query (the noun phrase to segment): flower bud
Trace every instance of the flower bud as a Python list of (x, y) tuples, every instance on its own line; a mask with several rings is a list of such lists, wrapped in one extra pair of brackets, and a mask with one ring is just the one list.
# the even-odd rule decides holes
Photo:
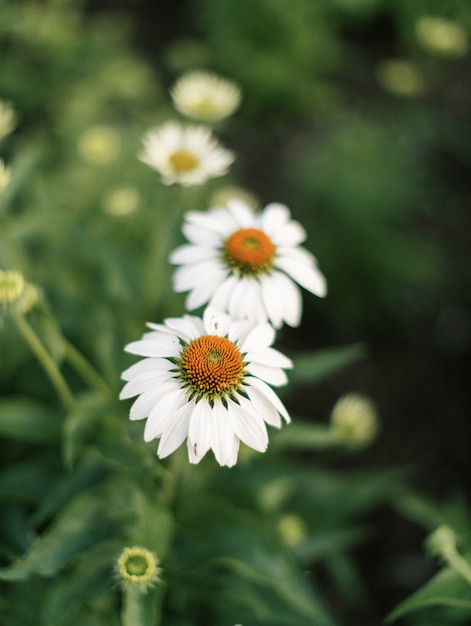
[(365, 446), (371, 443), (377, 434), (378, 428), (378, 418), (376, 410), (370, 399), (357, 393), (353, 392), (340, 397), (334, 406), (331, 415), (331, 429), (333, 434), (339, 442), (349, 447), (356, 448)]
[(116, 574), (122, 587), (136, 590), (145, 593), (159, 582), (161, 570), (158, 566), (159, 562), (155, 554), (145, 548), (139, 547), (125, 547), (116, 563)]

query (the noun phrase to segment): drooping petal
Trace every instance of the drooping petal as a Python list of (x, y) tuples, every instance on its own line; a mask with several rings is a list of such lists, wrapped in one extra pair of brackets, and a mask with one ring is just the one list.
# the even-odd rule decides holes
[(188, 444), (189, 458), (190, 462), (194, 464), (199, 463), (211, 447), (212, 439), (212, 416), (211, 409), (207, 401), (204, 399), (195, 404), (194, 409), (191, 415), (190, 420), (188, 436)]
[(268, 436), (265, 424), (262, 418), (254, 412), (251, 403), (240, 397), (240, 403), (232, 402), (229, 405), (228, 414), (230, 418), (232, 426), (237, 437), (247, 445), (258, 451), (263, 452), (266, 450), (268, 443)]
[(187, 398), (185, 392), (179, 387), (168, 392), (159, 399), (152, 409), (147, 420), (144, 433), (144, 440), (148, 442), (155, 438), (160, 436), (173, 418), (177, 410), (187, 402)]
[(248, 381), (251, 387), (258, 389), (275, 407), (285, 420), (287, 423), (292, 422), (288, 412), (283, 404), (277, 395), (270, 386), (263, 381), (255, 377), (250, 377)]
[(190, 417), (193, 409), (193, 405), (187, 403), (178, 410), (172, 418), (168, 425), (164, 430), (162, 434), (158, 448), (157, 453), (160, 458), (165, 458), (175, 451), (184, 441), (188, 435), (189, 423)]
[(324, 297), (327, 291), (325, 278), (319, 270), (315, 267), (310, 267), (292, 258), (286, 257), (276, 259), (276, 266), (281, 269), (294, 279), (297, 283), (312, 293), (320, 297)]

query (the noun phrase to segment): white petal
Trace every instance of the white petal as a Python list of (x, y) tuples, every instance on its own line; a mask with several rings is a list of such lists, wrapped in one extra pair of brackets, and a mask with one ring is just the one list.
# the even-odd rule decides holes
[(274, 235), (279, 231), (285, 228), (291, 217), (289, 209), (285, 205), (278, 203), (271, 203), (266, 206), (261, 215), (262, 230), (270, 236)]
[(276, 245), (278, 254), (280, 246), (297, 246), (306, 240), (307, 234), (302, 225), (295, 221), (291, 221), (284, 225), (277, 233), (272, 236), (272, 242)]
[(217, 249), (188, 244), (185, 244), (175, 249), (170, 255), (169, 259), (170, 263), (178, 265), (183, 264), (183, 265), (190, 264), (197, 262), (206, 261), (217, 258), (220, 255)]
[(157, 402), (152, 409), (147, 420), (144, 433), (144, 440), (148, 442), (157, 437), (159, 437), (173, 418), (175, 414), (187, 401), (186, 393), (179, 387), (172, 391), (168, 392), (162, 397)]
[(128, 381), (145, 372), (150, 371), (165, 371), (173, 368), (174, 366), (171, 362), (164, 358), (155, 357), (157, 358), (146, 358), (139, 361), (131, 366), (122, 373), (121, 378)]
[(221, 243), (225, 239), (237, 228), (237, 225), (230, 214), (226, 209), (214, 209), (208, 212), (198, 212), (194, 211), (188, 212), (185, 216), (185, 220), (190, 223), (201, 228), (215, 232), (219, 235)]
[(233, 319), (240, 319), (247, 318), (254, 321), (254, 315), (252, 311), (252, 303), (250, 299), (250, 286), (248, 289), (249, 281), (252, 280), (245, 277), (240, 277), (235, 284), (231, 295), (230, 296), (228, 304), (228, 309), (229, 313)]
[(287, 376), (283, 369), (268, 366), (257, 363), (249, 363), (246, 367), (246, 371), (255, 376), (274, 386), (284, 386), (288, 381)]
[(162, 434), (158, 448), (157, 453), (160, 458), (165, 458), (176, 450), (184, 441), (188, 434), (190, 416), (193, 409), (192, 405), (188, 403), (181, 407), (176, 413), (168, 427), (166, 427)]
[(240, 200), (232, 199), (227, 204), (228, 210), (238, 226), (238, 229), (243, 228), (247, 228), (255, 226), (256, 222), (256, 218), (253, 210)]
[(221, 311), (228, 311), (228, 303), (237, 282), (237, 278), (234, 276), (230, 276), (217, 288), (210, 301), (209, 305)]
[(270, 324), (266, 323), (255, 326), (253, 329), (248, 335), (241, 347), (241, 351), (245, 353), (254, 350), (265, 348), (271, 346), (275, 338), (275, 330)]
[(157, 386), (163, 381), (167, 381), (173, 377), (166, 370), (162, 371), (155, 371), (145, 372), (134, 378), (125, 384), (119, 395), (119, 399), (126, 399), (140, 394)]
[(284, 295), (280, 288), (278, 277), (282, 272), (273, 271), (268, 275), (261, 278), (261, 292), (268, 319), (275, 328), (278, 329), (282, 326), (283, 320), (283, 306)]
[(227, 315), (218, 310), (212, 306), (208, 306), (204, 312), (203, 319), (206, 332), (210, 335), (227, 336), (231, 323), (231, 318)]
[(186, 308), (189, 310), (193, 310), (209, 302), (215, 291), (224, 281), (227, 275), (221, 274), (218, 279), (209, 281), (194, 288), (188, 295), (186, 301)]
[(281, 428), (281, 418), (279, 413), (275, 406), (268, 400), (266, 396), (262, 394), (259, 390), (249, 384), (246, 388), (247, 395), (248, 394), (256, 412), (262, 417), (265, 422), (277, 428)]
[(174, 272), (173, 277), (174, 290), (178, 292), (182, 292), (190, 290), (202, 284), (208, 283), (221, 284), (227, 275), (227, 270), (223, 268), (219, 260), (197, 263), (190, 265), (179, 266)]
[(257, 363), (277, 368), (290, 368), (294, 365), (291, 360), (283, 354), (277, 350), (272, 348), (266, 348), (259, 350), (248, 351), (245, 356), (245, 360), (250, 362)]
[(228, 412), (234, 431), (239, 439), (249, 446), (258, 451), (263, 452), (266, 450), (268, 443), (268, 436), (265, 424), (261, 417), (255, 413), (251, 404), (244, 398), (240, 397), (240, 405), (232, 401), (229, 403)]
[(285, 407), (277, 395), (271, 387), (261, 380), (257, 378), (251, 377), (247, 380), (249, 386), (258, 390), (266, 397), (268, 401), (272, 403), (280, 414), (281, 414), (288, 423), (291, 421), (289, 414)]
[(163, 396), (179, 387), (179, 383), (176, 381), (169, 381), (171, 382), (160, 383), (157, 387), (142, 393), (136, 400), (131, 407), (130, 414), (130, 420), (138, 420), (149, 416), (150, 412), (160, 399)]
[(208, 403), (204, 399), (196, 403), (190, 419), (188, 438), (188, 450), (190, 463), (198, 463), (204, 456), (211, 447), (212, 439), (212, 411)]
[(232, 466), (236, 463), (237, 459), (238, 444), (239, 440), (235, 434), (231, 425), (231, 421), (227, 411), (221, 403), (216, 403), (213, 410), (213, 426), (214, 430), (212, 440), (212, 448), (217, 462), (222, 466)]
[(286, 257), (276, 259), (275, 265), (284, 271), (303, 287), (312, 293), (321, 297), (325, 296), (327, 291), (325, 278), (319, 270), (315, 267), (310, 267), (294, 259)]
[(186, 342), (188, 342), (200, 335), (199, 329), (197, 327), (190, 316), (186, 316), (181, 318), (166, 318), (165, 323), (169, 329), (170, 329), (182, 339)]
[(145, 357), (171, 357), (178, 356), (181, 347), (178, 338), (173, 335), (161, 333), (161, 337), (157, 340), (153, 340), (145, 339), (128, 344), (125, 348), (125, 351)]
[(221, 236), (214, 232), (186, 222), (182, 227), (182, 231), (188, 241), (196, 246), (214, 248), (220, 248), (223, 243)]

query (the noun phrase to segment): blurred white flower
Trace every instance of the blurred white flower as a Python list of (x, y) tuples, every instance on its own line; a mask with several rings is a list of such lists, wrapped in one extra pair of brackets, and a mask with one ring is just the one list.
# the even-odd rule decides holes
[(119, 153), (121, 148), (121, 141), (119, 135), (113, 128), (106, 126), (93, 126), (83, 132), (78, 141), (78, 150), (83, 159), (94, 165), (106, 165), (115, 160)]
[(132, 186), (123, 186), (112, 190), (106, 195), (103, 201), (103, 207), (106, 212), (111, 215), (120, 216), (127, 215), (134, 212), (138, 208), (140, 198), (138, 189)]
[(419, 67), (411, 61), (399, 59), (388, 59), (380, 62), (376, 69), (376, 73), (378, 81), (385, 90), (397, 96), (406, 97), (411, 97), (423, 94), (425, 86), (423, 77)]
[(242, 187), (234, 185), (226, 185), (216, 190), (211, 198), (210, 205), (214, 207), (223, 207), (227, 208), (229, 202), (233, 200), (238, 200), (249, 207), (256, 212), (261, 209), (260, 203), (257, 197), (253, 193)]
[(235, 83), (211, 73), (203, 71), (190, 71), (177, 80), (170, 92), (175, 108), (184, 115), (195, 120), (211, 123), (220, 121), (232, 115), (239, 105), (241, 100), (241, 91)]
[(163, 183), (169, 185), (175, 183), (185, 186), (191, 186), (203, 184), (209, 179), (226, 174), (235, 157), (233, 153), (223, 148), (215, 138), (207, 127), (198, 125), (184, 125), (171, 121), (147, 131), (143, 138), (144, 150), (139, 154), (139, 159), (160, 173)]
[(144, 434), (145, 442), (161, 437), (157, 452), (161, 458), (171, 455), (186, 439), (190, 463), (198, 463), (211, 448), (220, 466), (233, 466), (237, 461), (240, 441), (260, 452), (266, 451), (268, 441), (266, 423), (281, 428), (281, 416), (289, 423), (289, 415), (278, 397), (269, 385), (279, 386), (288, 382), (284, 369), (292, 366), (290, 359), (271, 347), (276, 331), (268, 324), (254, 325), (247, 321), (237, 321), (209, 307), (202, 318), (186, 315), (181, 318), (166, 319), (163, 324), (149, 324), (150, 331), (139, 341), (130, 344), (125, 348), (129, 352), (146, 357), (125, 371), (121, 377), (127, 382), (120, 395), (121, 399), (139, 396), (130, 409), (130, 419), (134, 420), (147, 418)]
[(10, 180), (11, 174), (10, 168), (6, 167), (3, 160), (1, 158), (0, 160), (0, 194), (1, 194), (8, 184)]
[(16, 126), (17, 117), (15, 112), (11, 104), (5, 101), (0, 100), (0, 141), (9, 134), (13, 131)]
[(298, 222), (291, 220), (289, 208), (281, 204), (270, 203), (259, 213), (255, 213), (251, 208), (239, 201), (228, 201), (228, 208), (215, 208), (207, 212), (188, 212), (182, 229), (189, 243), (178, 247), (170, 256), (171, 263), (179, 265), (174, 274), (174, 287), (177, 292), (190, 291), (185, 304), (188, 310), (192, 310), (208, 302), (213, 306), (228, 313), (235, 319), (248, 318), (257, 324), (268, 320), (276, 328), (281, 327), (284, 322), (291, 326), (299, 325), (302, 312), (301, 292), (298, 285), (321, 297), (326, 294), (326, 280), (317, 267), (315, 257), (300, 245), (306, 238), (305, 230)]
[(333, 408), (331, 415), (331, 425), (332, 431), (338, 442), (353, 448), (362, 447), (371, 443), (377, 434), (379, 426), (378, 423), (378, 416), (374, 405), (370, 399), (358, 393), (352, 392), (339, 398)]
[(458, 23), (436, 16), (423, 16), (416, 22), (416, 32), (417, 40), (423, 48), (434, 54), (445, 57), (458, 58), (467, 54), (469, 47), (467, 32)]
[(5, 310), (12, 313), (18, 313), (23, 315), (29, 312), (38, 302), (40, 298), (40, 292), (36, 286), (30, 283), (25, 281), (23, 275), (19, 272), (15, 270), (0, 270), (0, 306)]

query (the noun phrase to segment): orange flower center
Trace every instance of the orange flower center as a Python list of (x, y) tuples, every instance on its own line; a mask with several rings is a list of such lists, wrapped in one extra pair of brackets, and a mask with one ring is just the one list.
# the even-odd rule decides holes
[(190, 171), (194, 169), (198, 166), (199, 161), (197, 157), (193, 154), (187, 151), (183, 150), (178, 150), (170, 155), (169, 160), (172, 167), (175, 171), (180, 172), (185, 172)]
[(242, 273), (251, 274), (257, 274), (270, 268), (275, 254), (275, 246), (269, 237), (261, 230), (254, 228), (244, 228), (235, 232), (225, 241), (224, 250), (226, 260), (230, 265), (238, 268)]
[(183, 379), (187, 382), (191, 389), (199, 395), (205, 395), (211, 397), (228, 395), (238, 387), (243, 377), (244, 369), (243, 357), (236, 345), (227, 338), (213, 335), (205, 335), (192, 340), (184, 349), (181, 356), (179, 365)]

